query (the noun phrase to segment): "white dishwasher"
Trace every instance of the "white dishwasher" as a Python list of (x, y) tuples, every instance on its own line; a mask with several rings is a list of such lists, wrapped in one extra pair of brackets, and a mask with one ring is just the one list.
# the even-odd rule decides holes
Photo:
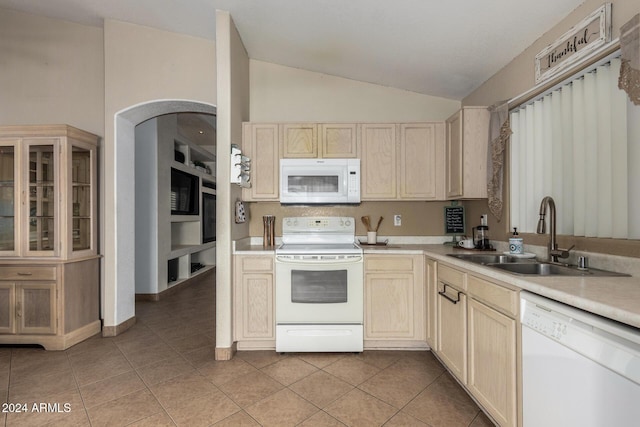
[(620, 427), (640, 425), (640, 330), (586, 312), (528, 292), (522, 291), (521, 296), (523, 417), (523, 427), (596, 427), (611, 426)]

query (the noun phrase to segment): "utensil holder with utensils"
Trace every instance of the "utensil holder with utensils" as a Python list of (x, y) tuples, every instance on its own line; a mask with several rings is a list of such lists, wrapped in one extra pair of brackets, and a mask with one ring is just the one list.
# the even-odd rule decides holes
[(372, 227), (371, 222), (369, 216), (362, 216), (361, 219), (367, 230), (367, 244), (372, 245), (377, 245), (377, 232), (382, 221), (383, 217), (381, 216), (378, 221), (375, 227)]

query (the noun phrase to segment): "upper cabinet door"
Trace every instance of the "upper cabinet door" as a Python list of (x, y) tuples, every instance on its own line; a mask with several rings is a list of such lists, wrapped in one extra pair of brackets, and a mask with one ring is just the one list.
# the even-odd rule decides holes
[(356, 124), (326, 124), (324, 123), (320, 125), (320, 157), (327, 158), (358, 158), (359, 154), (359, 144)]
[(462, 118), (462, 109), (446, 120), (447, 131), (446, 150), (446, 163), (447, 167), (446, 180), (446, 198), (452, 198), (461, 197), (463, 193), (463, 161)]
[(67, 165), (67, 191), (69, 195), (67, 209), (70, 213), (67, 217), (66, 226), (71, 239), (70, 249), (76, 256), (83, 252), (95, 253), (97, 246), (97, 223), (96, 219), (97, 205), (96, 194), (93, 190), (96, 186), (96, 170), (97, 166), (95, 146), (74, 141), (71, 146), (65, 146), (66, 150), (72, 150), (66, 155), (72, 159)]
[(271, 124), (249, 123), (243, 123), (243, 150), (246, 155), (251, 158), (251, 187), (243, 190), (243, 199), (249, 201), (267, 200), (271, 201), (278, 200), (279, 196), (279, 124)]
[(447, 173), (446, 196), (450, 199), (478, 199), (487, 197), (487, 165), (490, 113), (486, 107), (464, 107), (447, 120), (447, 135), (446, 158)]
[(17, 211), (19, 203), (19, 180), (16, 175), (18, 169), (17, 162), (18, 154), (16, 150), (18, 140), (0, 140), (0, 256), (13, 256), (17, 254), (18, 247), (17, 240), (17, 232), (19, 224)]
[(361, 200), (383, 200), (396, 199), (397, 195), (397, 178), (396, 124), (362, 124), (361, 139), (361, 149), (362, 153), (361, 164)]
[(283, 152), (283, 158), (314, 158), (318, 157), (318, 139), (317, 124), (282, 124)]
[(444, 200), (444, 153), (445, 149), (444, 122), (438, 123), (400, 124), (400, 138), (399, 195), (401, 199), (432, 200)]
[(23, 233), (25, 256), (58, 256), (60, 248), (60, 231), (58, 218), (60, 214), (59, 175), (59, 138), (34, 138), (22, 140), (25, 148), (27, 165), (25, 169), (27, 186), (25, 207), (29, 210), (24, 216)]

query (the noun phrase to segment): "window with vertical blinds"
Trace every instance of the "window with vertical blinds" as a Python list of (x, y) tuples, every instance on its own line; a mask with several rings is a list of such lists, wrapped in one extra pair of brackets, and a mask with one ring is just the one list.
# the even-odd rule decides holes
[(535, 232), (541, 199), (548, 195), (554, 198), (557, 208), (557, 234), (604, 238), (640, 238), (640, 173), (636, 172), (640, 167), (640, 109), (629, 102), (625, 93), (617, 88), (621, 60), (615, 57), (543, 96), (510, 112), (512, 134), (510, 146), (511, 171), (510, 202), (511, 225), (525, 232)]

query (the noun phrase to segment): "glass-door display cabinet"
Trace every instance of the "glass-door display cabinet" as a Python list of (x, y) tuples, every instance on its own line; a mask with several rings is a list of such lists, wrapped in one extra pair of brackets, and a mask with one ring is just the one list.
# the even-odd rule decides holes
[(0, 126), (0, 297), (0, 337), (0, 343), (41, 343), (46, 349), (64, 349), (100, 331), (99, 308), (99, 257), (97, 249), (97, 162), (98, 136), (67, 125)]

